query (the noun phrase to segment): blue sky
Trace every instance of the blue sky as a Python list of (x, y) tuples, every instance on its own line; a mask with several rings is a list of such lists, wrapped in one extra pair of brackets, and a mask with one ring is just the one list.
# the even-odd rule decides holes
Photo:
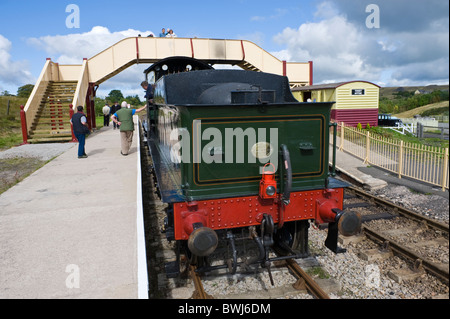
[[(0, 92), (6, 90), (16, 95), (18, 87), (30, 83), (34, 85), (47, 57), (58, 63), (80, 64), (83, 57), (89, 58), (122, 38), (139, 34), (146, 35), (151, 32), (158, 34), (162, 27), (172, 28), (179, 37), (238, 39), (251, 40), (280, 59), (295, 62), (314, 61), (314, 80), (316, 84), (352, 80), (366, 80), (385, 86), (407, 86), (449, 83), (449, 2), (445, 0), (299, 0), (269, 1), (265, 0), (191, 1), (179, 0), (165, 1), (119, 1), (71, 0), (67, 1), (33, 0), (0, 0)], [(142, 94), (138, 84), (143, 78), (142, 72), (147, 66), (137, 64), (101, 85), (97, 95), (106, 95), (111, 89), (120, 89), (126, 94)], [(80, 10), (80, 28), (68, 28), (65, 21), (71, 13), (65, 11), (69, 4), (75, 4)], [(379, 26), (372, 24), (376, 21), (371, 18), (372, 28), (366, 23), (370, 15), (377, 12), (368, 9), (369, 4), (378, 7)]]

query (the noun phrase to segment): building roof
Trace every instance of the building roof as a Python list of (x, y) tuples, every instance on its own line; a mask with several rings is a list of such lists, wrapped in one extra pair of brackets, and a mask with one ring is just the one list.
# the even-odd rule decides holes
[(292, 91), (309, 91), (313, 90), (330, 89), (335, 89), (346, 84), (348, 84), (358, 82), (362, 82), (371, 84), (375, 86), (380, 87), (380, 86), (371, 82), (355, 80), (356, 81), (351, 81), (334, 83), (330, 83), (322, 84), (307, 86), (293, 88)]

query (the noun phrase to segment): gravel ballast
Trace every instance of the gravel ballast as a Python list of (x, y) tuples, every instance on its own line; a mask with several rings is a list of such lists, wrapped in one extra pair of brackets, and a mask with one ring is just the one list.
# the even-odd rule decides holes
[(0, 159), (23, 158), (35, 158), (39, 159), (43, 161), (47, 161), (52, 159), (58, 156), (76, 145), (76, 143), (49, 143), (45, 144), (27, 144), (16, 147), (11, 148), (5, 151), (0, 152)]

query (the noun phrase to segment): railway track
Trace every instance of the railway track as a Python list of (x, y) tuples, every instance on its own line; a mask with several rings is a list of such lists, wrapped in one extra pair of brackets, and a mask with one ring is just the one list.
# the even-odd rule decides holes
[(442, 231), (448, 234), (449, 232), (449, 225), (440, 222), (426, 217), (404, 207), (395, 204), (373, 195), (355, 187), (350, 187), (346, 189), (346, 193), (352, 194), (361, 198), (364, 198), (374, 205), (381, 206), (390, 211), (389, 214), (394, 215), (399, 215), (415, 221), (426, 225), (434, 229)]
[[(295, 278), (295, 282), (291, 284), (295, 291), (307, 291), (316, 299), (331, 299), (328, 295), (316, 281), (293, 259), (286, 259), (280, 263), (278, 267), (286, 267), (290, 272), (285, 274), (288, 276), (290, 275)], [(211, 295), (206, 292), (203, 284), (202, 279), (195, 266), (191, 265), (189, 273), (194, 285), (194, 290), (191, 299), (214, 299)], [(293, 289), (285, 289), (286, 295), (292, 295)], [(282, 295), (278, 295), (278, 299), (282, 297)], [(226, 278), (226, 276), (221, 275), (222, 278)], [(269, 276), (266, 272), (264, 275)], [(220, 281), (220, 276), (218, 276), (218, 277)]]
[[(350, 187), (346, 195), (347, 199), (344, 202), (344, 208), (351, 209), (359, 208), (363, 221), (362, 232), (365, 236), (381, 245), (385, 254), (388, 251), (403, 257), (411, 263), (414, 272), (417, 274), (424, 270), (440, 279), (445, 284), (449, 285), (448, 250), (449, 226), (421, 215), (410, 210), (385, 200), (379, 198), (354, 187)], [(354, 202), (355, 198), (364, 202)]]
[(196, 266), (192, 265), (190, 267), (190, 277), (192, 278), (194, 285), (195, 289), (191, 298), (194, 299), (213, 299), (212, 295), (207, 294), (204, 288), (202, 283), (200, 274), (196, 271)]
[(295, 260), (289, 258), (286, 262), (288, 267), (293, 274), (297, 278), (297, 282), (294, 284), (294, 288), (298, 290), (305, 289), (309, 292), (317, 299), (330, 299), (327, 293), (318, 285), (314, 279), (305, 272), (298, 264)]
[[(165, 240), (165, 235), (159, 232), (163, 223), (165, 205), (157, 199), (150, 172), (151, 160), (149, 157), (143, 159), (143, 174), (146, 181), (145, 190), (145, 200), (147, 239), (147, 249), (149, 268), (149, 276), (150, 298), (179, 298), (183, 299), (194, 298), (207, 298), (212, 297), (224, 299), (231, 298), (235, 299), (244, 298), (256, 299), (261, 298), (269, 299), (276, 298), (314, 298), (309, 294), (299, 292), (292, 288), (293, 283), (297, 288), (308, 288), (305, 279), (301, 280), (291, 275), (296, 271), (288, 270), (283, 266), (274, 266), (273, 273), (276, 285), (283, 281), (281, 286), (272, 288), (268, 280), (267, 270), (263, 269), (258, 273), (229, 276), (221, 276), (209, 275), (201, 278), (195, 273), (195, 269), (188, 268), (186, 272), (194, 275), (173, 279), (167, 279), (164, 269), (164, 264), (174, 258), (175, 245)], [(385, 222), (400, 218), (409, 219), (401, 216), (411, 215), (417, 218), (416, 213), (410, 214), (402, 207), (393, 205), (386, 201), (374, 198), (365, 200), (367, 193), (349, 188), (350, 197), (345, 200), (345, 204), (353, 209), (365, 210), (369, 212), (363, 215), (365, 229), (373, 228), (375, 232), (379, 231), (374, 223)], [(448, 257), (448, 228), (425, 218), (425, 222), (419, 215), (419, 220), (414, 222), (421, 229), (431, 229), (438, 234), (442, 234), (447, 243), (446, 251)], [(306, 267), (323, 267), (322, 259), (310, 256), (309, 261), (301, 260), (301, 268), (310, 263), (315, 265)], [(346, 284), (334, 281), (335, 287), (328, 287), (324, 290), (331, 291), (337, 295)], [(423, 267), (425, 258), (413, 257), (411, 264), (415, 264), (418, 268)], [(263, 289), (255, 293), (251, 282), (259, 284)], [(333, 279), (318, 279), (320, 286), (324, 287), (323, 282), (328, 281), (333, 282)], [(223, 286), (215, 287), (213, 293), (209, 288), (218, 283)], [(216, 295), (217, 290), (224, 291), (225, 295)], [(377, 243), (386, 243), (385, 239), (378, 239)], [(194, 289), (200, 283), (204, 288)], [(374, 247), (374, 243), (365, 245), (369, 247)], [(200, 294), (193, 294), (193, 291), (200, 291)], [(448, 285), (448, 269), (446, 277)], [(324, 272), (329, 272), (326, 266)], [(356, 251), (356, 248), (349, 251)], [(225, 291), (230, 288), (230, 292)], [(392, 250), (392, 244), (389, 245)], [(331, 273), (331, 277), (335, 276)]]

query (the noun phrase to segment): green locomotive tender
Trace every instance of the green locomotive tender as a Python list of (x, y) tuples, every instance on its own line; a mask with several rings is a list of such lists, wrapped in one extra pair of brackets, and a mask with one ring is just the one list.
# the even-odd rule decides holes
[[(187, 249), (189, 256), (205, 258), (215, 250), (220, 240), (226, 240), (235, 248), (235, 237), (243, 228), (248, 229), (260, 251), (260, 256), (251, 259), (251, 263), (269, 264), (271, 260), (267, 252), (274, 244), (282, 247), (290, 257), (308, 256), (308, 234), (309, 220), (319, 225), (329, 223), (329, 228), (326, 246), (336, 252), (342, 251), (337, 245), (338, 230), (347, 236), (356, 232), (360, 229), (360, 216), (351, 212), (343, 212), (343, 190), (348, 185), (333, 178), (329, 170), (329, 159), (330, 111), (333, 103), (299, 103), (291, 94), (288, 79), (277, 75), (250, 71), (209, 69), (174, 74), (163, 76), (157, 81), (154, 92), (154, 107), (149, 110), (148, 143), (153, 160), (158, 189), (163, 202), (168, 203), (165, 230), (168, 240), (176, 240)], [(231, 270), (235, 272), (239, 263), (234, 251)]]

